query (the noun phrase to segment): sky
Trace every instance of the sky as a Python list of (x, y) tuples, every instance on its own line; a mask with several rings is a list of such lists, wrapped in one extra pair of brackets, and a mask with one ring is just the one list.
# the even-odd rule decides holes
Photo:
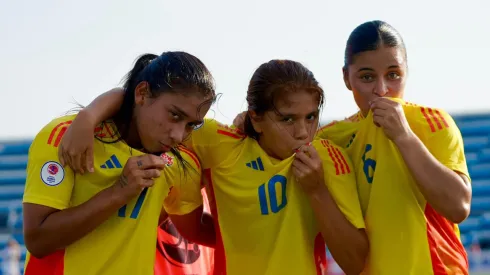
[(0, 128), (0, 139), (31, 138), (48, 122), (75, 107), (75, 103), (87, 104), (98, 95), (120, 84), (123, 77), (131, 68), (136, 58), (143, 53), (160, 53), (173, 50), (186, 51), (200, 58), (214, 75), (218, 92), (223, 95), (208, 115), (230, 124), (237, 113), (247, 109), (245, 98), (248, 82), (253, 72), (261, 64), (275, 58), (297, 60), (313, 71), (326, 93), (326, 104), (322, 114), (323, 121), (342, 118), (358, 110), (350, 92), (344, 87), (341, 71), (345, 44), (351, 31), (362, 22), (378, 19), (388, 22), (400, 32), (407, 46), (409, 70), (406, 99), (416, 103), (445, 109), (454, 114), (473, 112), (490, 111), (488, 79), (490, 59), (490, 1), (480, 0), (456, 1), (420, 1), (350, 0), (346, 1), (314, 0), (258, 0), (236, 1), (217, 0), (197, 1), (144, 0), (26, 1), (0, 0)]

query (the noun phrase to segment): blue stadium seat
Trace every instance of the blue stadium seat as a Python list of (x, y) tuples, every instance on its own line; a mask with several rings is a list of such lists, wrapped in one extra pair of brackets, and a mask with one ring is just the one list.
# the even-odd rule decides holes
[(471, 208), (471, 212), (484, 214), (483, 213), (490, 210), (490, 197), (475, 197), (472, 199)]
[(464, 147), (465, 151), (471, 152), (475, 152), (487, 147), (488, 147), (489, 143), (489, 137), (487, 136), (477, 136), (475, 137), (463, 137)]
[(458, 225), (461, 233), (465, 233), (478, 230), (480, 227), (480, 220), (482, 220), (478, 217), (470, 217), (465, 220), (465, 221)]
[(486, 179), (490, 178), (490, 163), (477, 163), (479, 164), (474, 164), (469, 166), (469, 170), (470, 176), (472, 179)]
[(479, 154), (478, 159), (481, 161), (485, 161), (490, 162), (490, 148), (485, 148), (481, 150)]
[(27, 165), (27, 155), (11, 155), (7, 156), (0, 156), (0, 170), (11, 170), (22, 169), (26, 169)]
[(0, 192), (0, 200), (9, 200), (22, 199), (24, 191), (24, 186), (22, 185), (5, 185), (1, 187)]
[(0, 144), (0, 155), (19, 155), (21, 154), (26, 155), (28, 152), (29, 148), (31, 144), (31, 141), (21, 141), (19, 142), (7, 142)]
[(25, 183), (26, 178), (26, 174), (25, 170), (12, 170), (10, 171), (0, 171), (0, 186), (5, 185), (17, 184), (21, 184), (24, 185)]
[(490, 212), (489, 212), (482, 214), (480, 221), (480, 228), (483, 229), (490, 229)]
[(476, 152), (470, 152), (466, 153), (465, 151), (465, 154), (467, 165), (469, 165), (473, 164), (478, 163), (479, 159), (479, 154)]
[(459, 123), (458, 126), (463, 136), (486, 134), (490, 133), (490, 118), (486, 118), (488, 119), (483, 119), (464, 121)]
[(473, 197), (486, 196), (490, 196), (490, 180), (476, 180), (471, 183), (473, 191)]
[(12, 236), (19, 244), (23, 245), (25, 244), (24, 239), (24, 237), (22, 233), (16, 233), (18, 234), (13, 234)]

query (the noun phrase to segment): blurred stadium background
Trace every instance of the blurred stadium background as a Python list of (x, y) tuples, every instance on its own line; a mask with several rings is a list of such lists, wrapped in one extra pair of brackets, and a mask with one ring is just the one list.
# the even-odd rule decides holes
[[(454, 116), (456, 121), (460, 128), (464, 138), (467, 161), (472, 179), (473, 193), (472, 208), (470, 217), (460, 225), (461, 239), (468, 253), (472, 275), (490, 274), (490, 113), (485, 114), (465, 115)], [(23, 220), (22, 215), (22, 199), (26, 174), (27, 155), (31, 140), (10, 140), (8, 141), (0, 141), (0, 248), (3, 252), (1, 253), (0, 262), (4, 266), (11, 264), (9, 251), (14, 239), (20, 246), (20, 260), (18, 264), (22, 275), (26, 252), (22, 231)], [(328, 274), (342, 274), (333, 270)], [(1, 268), (0, 275), (6, 274)]]

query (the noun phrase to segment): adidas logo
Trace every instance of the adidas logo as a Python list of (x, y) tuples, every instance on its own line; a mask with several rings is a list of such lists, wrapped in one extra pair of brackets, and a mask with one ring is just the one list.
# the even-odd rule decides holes
[(260, 157), (250, 162), (246, 163), (246, 166), (255, 170), (257, 170), (264, 171), (264, 167)]
[(104, 163), (106, 164), (101, 165), (100, 168), (105, 169), (111, 169), (118, 168), (122, 168), (122, 167), (116, 156), (117, 155), (113, 155)]

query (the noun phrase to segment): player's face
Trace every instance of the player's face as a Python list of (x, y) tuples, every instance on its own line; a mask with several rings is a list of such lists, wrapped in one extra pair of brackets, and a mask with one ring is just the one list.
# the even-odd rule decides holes
[(150, 98), (144, 95), (140, 95), (136, 92), (135, 121), (141, 144), (148, 153), (155, 153), (166, 152), (180, 143), (188, 136), (195, 127), (203, 123), (204, 117), (211, 105), (210, 98), (206, 98), (194, 91), (187, 91), (185, 92), (178, 91), (164, 93), (155, 98)]
[(254, 126), (261, 134), (259, 143), (264, 150), (271, 156), (281, 160), (290, 157), (296, 149), (312, 141), (318, 128), (319, 106), (319, 99), (317, 94), (306, 91), (298, 91), (294, 92), (290, 92), (275, 101), (275, 110), (268, 111), (256, 121)]
[(368, 114), (370, 107), (369, 102), (378, 97), (384, 97), (403, 98), (407, 72), (407, 66), (403, 50), (398, 47), (380, 47), (376, 50), (363, 52), (355, 56), (353, 64), (349, 65), (346, 71), (344, 68), (344, 81), (348, 89), (352, 91), (356, 102), (364, 115)]

